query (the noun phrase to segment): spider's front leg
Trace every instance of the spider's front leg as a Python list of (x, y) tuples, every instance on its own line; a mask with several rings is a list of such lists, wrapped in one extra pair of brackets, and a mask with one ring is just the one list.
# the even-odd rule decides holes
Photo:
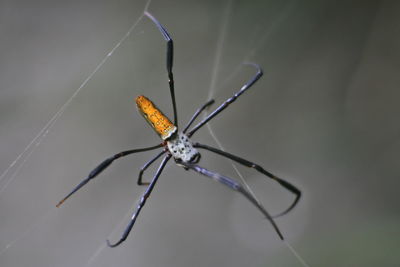
[(295, 195), (295, 198), (291, 205), (284, 211), (271, 217), (276, 218), (286, 214), (294, 208), (297, 204), (300, 199), (301, 195), (301, 191), (297, 187), (281, 178), (278, 177), (263, 168), (259, 165), (242, 158), (221, 150), (210, 146), (198, 143), (195, 143), (193, 147), (205, 149), (225, 157), (237, 162), (247, 167), (252, 168), (272, 179), (279, 183), (283, 187)]
[(273, 218), (262, 205), (262, 204), (257, 201), (250, 192), (247, 191), (241, 184), (230, 178), (204, 168), (195, 164), (181, 161), (179, 165), (190, 169), (202, 175), (210, 178), (220, 183), (241, 194), (249, 200), (254, 206), (258, 208), (258, 209), (270, 222), (281, 240), (284, 240), (283, 236), (280, 230), (275, 222)]
[(126, 228), (121, 238), (117, 243), (111, 244), (109, 240), (107, 240), (107, 244), (111, 247), (115, 247), (119, 245), (123, 242), (125, 241), (133, 227), (134, 224), (141, 210), (145, 204), (153, 189), (156, 183), (166, 164), (171, 157), (169, 153), (163, 160), (160, 165), (153, 179), (143, 195), (140, 200), (135, 212), (133, 214), (130, 222)]

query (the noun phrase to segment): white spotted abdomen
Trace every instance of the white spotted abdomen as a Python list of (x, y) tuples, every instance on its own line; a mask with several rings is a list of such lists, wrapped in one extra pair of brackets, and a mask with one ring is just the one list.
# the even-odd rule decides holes
[(195, 158), (199, 153), (198, 152), (193, 146), (191, 142), (188, 137), (184, 134), (180, 132), (176, 135), (176, 137), (167, 141), (167, 145), (170, 152), (175, 159), (178, 159), (183, 161), (184, 162), (189, 162)]

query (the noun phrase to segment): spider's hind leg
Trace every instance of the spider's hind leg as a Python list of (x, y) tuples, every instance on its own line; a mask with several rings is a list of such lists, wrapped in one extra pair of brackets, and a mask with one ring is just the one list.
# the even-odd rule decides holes
[(168, 77), (169, 81), (169, 85), (172, 102), (174, 115), (174, 125), (178, 127), (178, 123), (177, 112), (175, 96), (174, 84), (173, 71), (172, 73), (173, 63), (173, 41), (168, 32), (167, 31), (157, 19), (152, 15), (146, 11), (144, 14), (155, 23), (167, 43), (167, 47), (166, 64)]
[(213, 118), (216, 116), (231, 104), (235, 101), (237, 100), (237, 98), (250, 88), (260, 79), (263, 74), (261, 67), (259, 65), (252, 63), (245, 63), (246, 65), (250, 65), (256, 68), (257, 70), (256, 74), (241, 87), (241, 89), (223, 103), (212, 112), (187, 133), (187, 136), (190, 137), (198, 130)]
[(114, 155), (113, 156), (108, 158), (101, 163), (94, 169), (90, 172), (87, 178), (85, 179), (80, 183), (65, 197), (56, 205), (56, 207), (60, 207), (64, 202), (76, 192), (89, 182), (89, 181), (93, 179), (112, 164), (115, 160), (128, 155), (141, 152), (152, 150), (159, 148), (163, 146), (163, 144), (160, 144), (155, 146), (144, 148), (135, 149), (131, 150), (123, 151)]
[(185, 127), (183, 131), (183, 133), (187, 133), (186, 132), (192, 124), (201, 113), (203, 111), (215, 102), (215, 100), (213, 99), (211, 99), (202, 106), (196, 110), (196, 111), (188, 123)]
[(143, 165), (139, 173), (137, 183), (139, 186), (148, 185), (151, 183), (147, 182), (142, 182), (142, 177), (145, 170), (166, 152), (164, 149), (162, 152), (161, 152), (149, 161)]

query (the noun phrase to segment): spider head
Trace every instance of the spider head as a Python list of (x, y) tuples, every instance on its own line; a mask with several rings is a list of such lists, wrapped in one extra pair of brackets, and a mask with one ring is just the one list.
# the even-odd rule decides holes
[[(188, 161), (185, 163), (191, 163), (196, 164), (200, 161), (201, 155), (202, 154), (198, 153), (195, 155)], [(182, 167), (186, 170), (189, 170), (188, 166), (187, 168), (183, 163), (182, 165), (183, 160), (178, 158), (175, 158), (175, 161), (177, 165)]]
[(199, 162), (201, 158), (201, 154), (199, 153), (198, 153), (192, 157), (189, 161), (191, 163), (195, 163), (195, 164)]
[(184, 134), (180, 132), (179, 132), (167, 141), (167, 146), (168, 150), (178, 164), (182, 161), (182, 162), (197, 163), (200, 159), (200, 153), (196, 150), (198, 149), (194, 148), (192, 143), (188, 137)]

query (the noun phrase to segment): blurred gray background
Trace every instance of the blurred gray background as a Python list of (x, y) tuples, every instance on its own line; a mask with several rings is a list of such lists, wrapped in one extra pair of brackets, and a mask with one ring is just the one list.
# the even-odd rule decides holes
[[(398, 122), (400, 69), (400, 1), (167, 1), (153, 0), (149, 9), (168, 29), (175, 42), (174, 68), (179, 118), (182, 126), (197, 108), (211, 96), (219, 103), (232, 95), (254, 73), (254, 69), (241, 63), (247, 61), (256, 62), (264, 68), (265, 75), (254, 87), (211, 123), (212, 128), (226, 150), (256, 162), (302, 189), (303, 197), (295, 211), (276, 220), (286, 238), (310, 266), (399, 266), (400, 222), (398, 198), (399, 177), (400, 127)], [(136, 110), (133, 99), (140, 94), (148, 96), (168, 115), (172, 114), (165, 68), (165, 43), (158, 31), (147, 18), (140, 20), (129, 36), (70, 103), (64, 113), (26, 160), (20, 159), (0, 181), (0, 267), (91, 266), (302, 266), (258, 211), (241, 196), (192, 172), (187, 172), (170, 162), (126, 242), (115, 250), (105, 247), (105, 239), (117, 240), (121, 235), (144, 188), (135, 185), (139, 168), (157, 152), (142, 153), (119, 160), (58, 209), (54, 206), (102, 160), (122, 150), (155, 144), (160, 141)], [(55, 1), (1, 0), (0, 9), (0, 172), (4, 172), (83, 82), (142, 14), (146, 1)], [(239, 167), (249, 184), (271, 213), (277, 213), (289, 205), (293, 196), (255, 171)], [(229, 161), (204, 151), (201, 165), (238, 179)], [(206, 127), (193, 137), (197, 141), (217, 146)], [(147, 180), (155, 170), (155, 165), (146, 174)], [(218, 77), (212, 86), (213, 69)]]

